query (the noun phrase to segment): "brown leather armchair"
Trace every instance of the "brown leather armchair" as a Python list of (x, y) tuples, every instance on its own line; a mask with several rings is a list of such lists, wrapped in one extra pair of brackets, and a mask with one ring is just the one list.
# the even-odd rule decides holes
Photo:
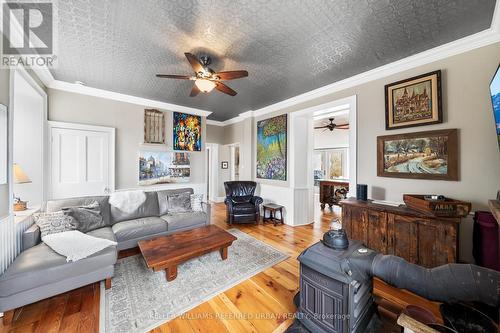
[(226, 206), (227, 220), (228, 224), (237, 223), (258, 223), (260, 219), (260, 206), (263, 202), (262, 198), (254, 195), (256, 187), (256, 182), (250, 181), (229, 181), (224, 183), (226, 195), (225, 202)]

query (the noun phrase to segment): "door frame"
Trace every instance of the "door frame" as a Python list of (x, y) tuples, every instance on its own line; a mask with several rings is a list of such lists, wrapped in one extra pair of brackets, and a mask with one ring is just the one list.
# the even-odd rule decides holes
[(206, 179), (209, 184), (209, 190), (207, 194), (207, 201), (211, 201), (218, 202), (219, 200), (218, 196), (219, 180), (218, 174), (219, 168), (218, 169), (219, 161), (219, 144), (211, 143), (206, 143), (206, 148), (209, 153), (208, 163), (207, 168), (209, 168), (210, 175), (208, 175), (210, 179)]
[(49, 181), (48, 192), (48, 198), (52, 198), (52, 142), (53, 138), (51, 137), (52, 129), (57, 128), (64, 129), (79, 130), (100, 132), (104, 132), (108, 133), (110, 138), (108, 150), (109, 154), (109, 168), (108, 172), (109, 186), (108, 185), (111, 194), (115, 191), (115, 138), (116, 132), (115, 128), (101, 126), (72, 123), (53, 121), (48, 121), (48, 153), (49, 167), (46, 176)]
[(238, 143), (234, 143), (227, 145), (229, 147), (230, 151), (230, 161), (229, 165), (230, 171), (230, 179), (231, 181), (235, 180), (235, 156), (235, 151), (237, 146), (239, 150), (239, 156), (238, 158), (240, 161), (241, 162), (240, 158), (241, 154), (241, 148), (239, 142)]
[(7, 158), (8, 164), (7, 170), (8, 174), (7, 177), (9, 189), (9, 215), (14, 215), (13, 207), (14, 203), (14, 191), (13, 172), (14, 154), (13, 135), (15, 112), (15, 74), (17, 73), (43, 98), (43, 114), (41, 115), (42, 123), (42, 139), (40, 143), (41, 147), (42, 173), (40, 174), (44, 175), (41, 186), (42, 202), (46, 201), (48, 197), (48, 191), (50, 187), (49, 179), (46, 176), (49, 171), (49, 158), (47, 154), (48, 134), (47, 122), (48, 120), (48, 97), (46, 92), (28, 72), (23, 66), (20, 66), (9, 70), (9, 83), (10, 87), (9, 92), (9, 105), (7, 109), (8, 125), (8, 154)]

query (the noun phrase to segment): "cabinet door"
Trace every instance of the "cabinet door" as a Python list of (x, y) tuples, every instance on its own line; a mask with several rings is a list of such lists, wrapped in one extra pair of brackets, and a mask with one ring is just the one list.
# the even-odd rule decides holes
[(458, 251), (457, 245), (458, 235), (458, 228), (459, 224), (457, 222), (441, 221), (439, 227), (439, 232), (437, 248), (439, 254), (436, 258), (436, 265), (443, 265), (449, 263), (454, 263), (457, 261)]
[(368, 220), (368, 235), (367, 246), (372, 249), (387, 255), (387, 213), (384, 212), (372, 211), (371, 210), (367, 212)]
[(349, 239), (353, 238), (352, 237), (352, 230), (351, 211), (351, 207), (347, 205), (343, 204), (345, 205), (342, 205), (342, 227), (346, 232)]
[(363, 244), (367, 245), (368, 241), (368, 215), (366, 210), (355, 207), (351, 207), (351, 238), (357, 240), (361, 241)]
[(418, 241), (417, 226), (413, 218), (392, 214), (388, 214), (388, 249), (387, 253), (401, 257), (412, 263), (417, 263), (418, 261), (417, 245)]
[(432, 220), (422, 219), (418, 221), (418, 238), (419, 236), (418, 252), (419, 264), (426, 267), (434, 267), (449, 263), (453, 263), (456, 262), (457, 252), (457, 235), (458, 231), (457, 224), (439, 220)]
[(418, 221), (418, 264), (422, 266), (431, 268), (437, 266), (437, 257), (442, 255), (438, 250), (439, 227), (439, 223), (435, 221), (422, 219)]

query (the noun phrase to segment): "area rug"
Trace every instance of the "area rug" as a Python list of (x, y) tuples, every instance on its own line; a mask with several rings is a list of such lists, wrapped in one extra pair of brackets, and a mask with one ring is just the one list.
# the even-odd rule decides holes
[(288, 258), (287, 255), (237, 229), (227, 230), (237, 238), (229, 248), (227, 260), (222, 261), (219, 251), (213, 252), (191, 260), (179, 265), (177, 278), (171, 282), (167, 282), (164, 271), (154, 272), (146, 267), (144, 260), (141, 255), (119, 259), (115, 267), (115, 275), (112, 280), (112, 288), (106, 291), (102, 282), (101, 287), (100, 331), (109, 333), (126, 332), (146, 332), (172, 319), (260, 272)]

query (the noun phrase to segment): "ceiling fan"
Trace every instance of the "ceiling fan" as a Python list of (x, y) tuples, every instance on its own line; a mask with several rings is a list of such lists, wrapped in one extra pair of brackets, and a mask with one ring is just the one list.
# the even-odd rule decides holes
[(338, 125), (334, 123), (334, 119), (336, 118), (329, 118), (329, 123), (324, 123), (323, 126), (314, 127), (314, 129), (324, 129), (325, 132), (328, 128), (328, 130), (332, 131), (335, 129), (349, 130), (349, 123), (343, 124)]
[(224, 71), (216, 72), (207, 66), (211, 63), (210, 57), (205, 55), (200, 57), (199, 59), (191, 53), (184, 53), (187, 59), (195, 72), (194, 76), (159, 74), (155, 76), (162, 78), (181, 79), (194, 81), (193, 87), (190, 94), (190, 98), (197, 95), (201, 92), (207, 93), (213, 90), (214, 88), (228, 95), (234, 96), (238, 93), (220, 81), (232, 80), (249, 76), (247, 70)]

